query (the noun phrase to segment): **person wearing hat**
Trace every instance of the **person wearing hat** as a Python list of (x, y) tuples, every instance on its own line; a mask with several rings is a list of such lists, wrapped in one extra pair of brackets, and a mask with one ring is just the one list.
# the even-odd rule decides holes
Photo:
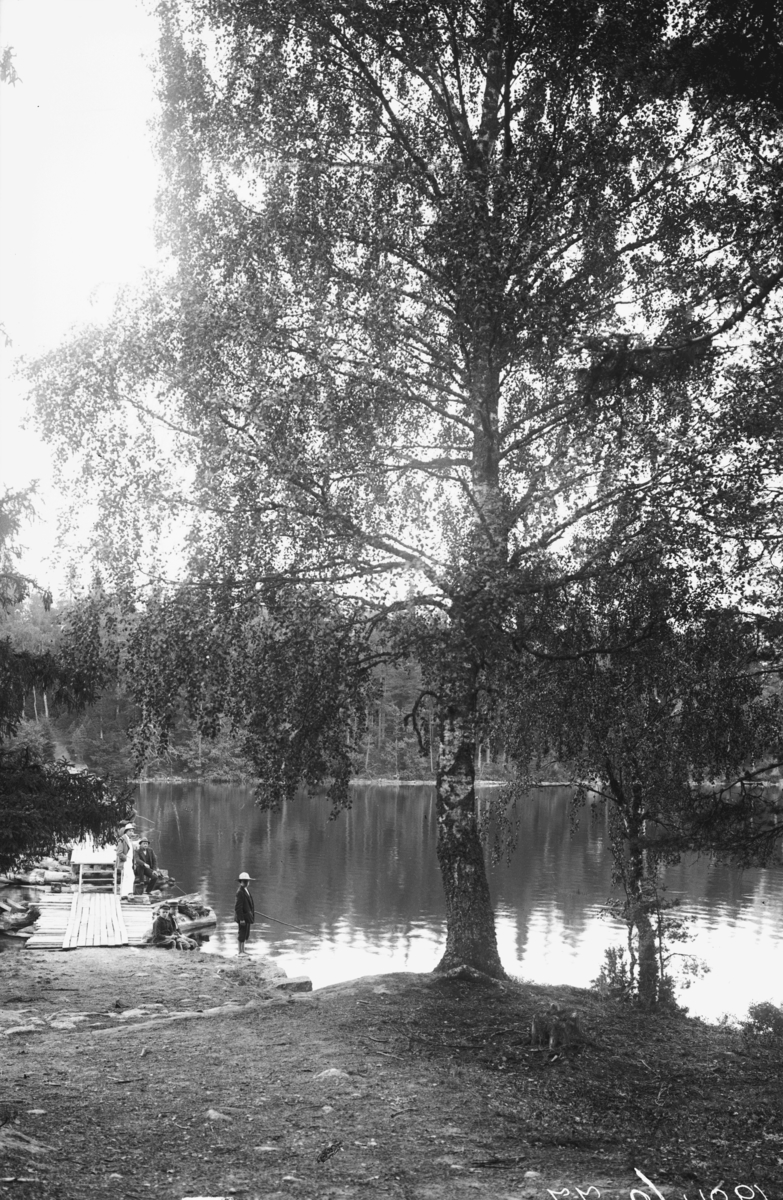
[(249, 936), (251, 926), (254, 922), (254, 902), (248, 886), (250, 879), (249, 873), (243, 871), (239, 874), (238, 881), (240, 885), (236, 893), (235, 916), (238, 926), (239, 954), (245, 953), (245, 943)]
[(125, 896), (133, 894), (135, 881), (133, 866), (134, 855), (136, 847), (135, 834), (135, 825), (131, 822), (127, 822), (122, 828), (117, 845), (117, 865), (120, 876), (120, 895)]
[(176, 944), (176, 939), (179, 932), (176, 917), (176, 905), (171, 902), (163, 902), (158, 908), (152, 930), (152, 938), (153, 944), (171, 948)]
[(198, 942), (180, 931), (177, 920), (178, 907), (176, 900), (160, 903), (153, 925), (151, 939), (153, 945), (167, 949), (175, 949), (179, 951), (196, 950), (200, 947)]
[(150, 892), (155, 886), (157, 878), (157, 863), (156, 856), (149, 843), (149, 839), (143, 834), (139, 841), (133, 857), (134, 885), (134, 894), (141, 894), (145, 891)]

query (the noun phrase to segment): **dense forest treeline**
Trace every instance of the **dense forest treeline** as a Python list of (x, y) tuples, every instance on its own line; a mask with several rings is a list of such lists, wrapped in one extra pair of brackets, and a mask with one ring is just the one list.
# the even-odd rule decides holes
[[(135, 757), (133, 731), (139, 720), (139, 710), (121, 682), (115, 680), (106, 688), (98, 701), (80, 713), (51, 715), (46, 692), (32, 687), (25, 698), (24, 715), (16, 738), (47, 761), (64, 756), (97, 771), (132, 777), (184, 777), (218, 782), (253, 781), (253, 767), (243, 753), (241, 740), (223, 720), (217, 737), (206, 738), (182, 707), (167, 746), (155, 757), (146, 756), (141, 763)], [(421, 676), (415, 664), (399, 667), (386, 663), (377, 669), (373, 699), (365, 715), (365, 727), (353, 729), (355, 773), (361, 779), (435, 780), (435, 740), (430, 729), (429, 745), (422, 750), (407, 718), (421, 690)], [(35, 596), (13, 613), (6, 631), (16, 647), (34, 652), (57, 651), (68, 606), (59, 605), (46, 610), (39, 597)], [(510, 777), (510, 765), (503, 744), (483, 742), (477, 748), (476, 765), (478, 779), (504, 780)], [(564, 779), (566, 775), (554, 759), (538, 765), (542, 779)]]
[[(181, 702), (166, 744), (152, 755), (147, 746), (140, 756), (135, 732), (140, 724), (140, 710), (121, 678), (112, 678), (95, 703), (79, 711), (52, 713), (46, 691), (32, 687), (26, 694), (21, 722), (14, 741), (28, 746), (46, 763), (62, 757), (104, 774), (132, 778), (184, 778), (215, 782), (254, 782), (257, 778), (248, 754), (243, 751), (241, 733), (232, 729), (228, 718), (221, 718), (216, 736), (206, 737)], [(350, 734), (355, 778), (435, 781), (437, 739), (432, 727), (433, 713), (419, 714), (419, 733), (424, 735), (421, 745), (409, 717), (422, 692), (421, 670), (412, 662), (400, 666), (387, 662), (376, 667), (374, 685), (361, 728), (355, 719)], [(68, 603), (46, 607), (39, 595), (33, 595), (9, 615), (5, 630), (15, 649), (36, 654), (59, 651), (70, 610)], [(479, 741), (476, 748), (475, 770), (478, 781), (509, 781), (519, 774), (501, 737)], [(523, 774), (539, 781), (567, 782), (573, 779), (573, 764), (555, 748), (527, 765)]]

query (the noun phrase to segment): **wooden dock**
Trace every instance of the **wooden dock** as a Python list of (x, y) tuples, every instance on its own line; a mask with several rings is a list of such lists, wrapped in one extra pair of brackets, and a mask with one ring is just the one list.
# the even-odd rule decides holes
[(107, 946), (128, 944), (128, 937), (118, 897), (114, 894), (102, 893), (85, 894), (80, 892), (74, 896), (62, 945), (64, 949), (74, 949), (81, 946)]
[(35, 902), (42, 911), (35, 932), (27, 939), (26, 949), (68, 950), (80, 948), (122, 946), (126, 945), (139, 946), (144, 944), (144, 936), (152, 927), (152, 910), (150, 904), (122, 901), (112, 892), (77, 893), (43, 894)]

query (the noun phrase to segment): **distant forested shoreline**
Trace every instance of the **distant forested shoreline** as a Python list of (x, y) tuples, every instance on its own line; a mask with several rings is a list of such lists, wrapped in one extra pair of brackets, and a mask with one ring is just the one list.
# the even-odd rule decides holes
[[(52, 714), (46, 692), (32, 686), (24, 698), (24, 713), (16, 741), (26, 745), (45, 762), (65, 757), (92, 770), (142, 781), (190, 781), (252, 784), (257, 778), (239, 737), (224, 719), (215, 738), (204, 737), (182, 706), (167, 743), (155, 757), (138, 758), (134, 734), (141, 713), (122, 683), (110, 682), (97, 702), (82, 712)], [(354, 730), (355, 781), (369, 783), (381, 780), (430, 783), (435, 782), (435, 739), (430, 739), (431, 749), (422, 755), (415, 732), (404, 719), (414, 706), (422, 684), (416, 664), (407, 667), (379, 666), (372, 699), (365, 715), (365, 728)], [(7, 631), (17, 649), (57, 652), (67, 605), (46, 609), (37, 597), (12, 615)], [(512, 765), (502, 743), (482, 742), (476, 750), (476, 776), (478, 782), (505, 782), (512, 777)], [(540, 777), (549, 781), (568, 780), (568, 772), (552, 760), (541, 764)]]

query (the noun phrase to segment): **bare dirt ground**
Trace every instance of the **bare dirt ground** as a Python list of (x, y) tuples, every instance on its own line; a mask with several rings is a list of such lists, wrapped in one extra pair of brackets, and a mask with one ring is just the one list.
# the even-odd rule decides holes
[[(674, 1016), (647, 1017), (581, 990), (398, 974), (368, 978), (305, 995), (281, 992), (257, 963), (190, 953), (124, 949), (0, 954), (0, 1197), (71, 1200), (237, 1196), (245, 1200), (387, 1197), (404, 1200), (507, 1199), (579, 1196), (639, 1199), (656, 1194), (635, 1172), (642, 1172), (665, 1197), (783, 1198), (783, 1062), (778, 1043)], [(530, 1046), (529, 1017), (555, 999), (581, 1012), (585, 1044), (557, 1055)]]

